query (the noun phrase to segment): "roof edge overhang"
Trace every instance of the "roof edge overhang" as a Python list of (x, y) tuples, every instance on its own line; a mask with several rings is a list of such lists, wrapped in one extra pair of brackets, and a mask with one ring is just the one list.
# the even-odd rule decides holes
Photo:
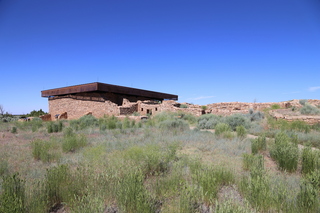
[(63, 95), (79, 93), (90, 92), (108, 92), (118, 94), (133, 96), (139, 96), (148, 98), (161, 100), (165, 99), (174, 100), (178, 100), (178, 96), (176, 95), (146, 90), (115, 85), (102, 83), (98, 82), (93, 82), (95, 83), (92, 83), (77, 85), (46, 90), (41, 91), (41, 96), (44, 97), (56, 96)]

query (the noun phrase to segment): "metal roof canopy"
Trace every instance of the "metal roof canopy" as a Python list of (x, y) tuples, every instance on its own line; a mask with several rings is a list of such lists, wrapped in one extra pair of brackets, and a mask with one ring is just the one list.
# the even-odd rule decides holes
[(154, 99), (160, 100), (167, 99), (174, 100), (178, 100), (178, 96), (176, 95), (157, 92), (139, 89), (121, 86), (101, 83), (99, 82), (95, 82), (93, 83), (83, 84), (79, 85), (64, 87), (54, 89), (46, 90), (41, 91), (41, 96), (44, 97), (63, 95), (79, 93), (88, 92), (108, 92), (112, 93), (119, 94), (134, 96), (139, 96)]

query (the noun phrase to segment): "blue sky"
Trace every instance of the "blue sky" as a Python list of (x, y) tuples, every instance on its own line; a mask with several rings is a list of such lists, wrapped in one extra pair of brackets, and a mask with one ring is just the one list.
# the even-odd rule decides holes
[(187, 102), (197, 104), (238, 101), (249, 102), (275, 102), (296, 99), (320, 99), (320, 0), (150, 0), (0, 0), (0, 104), (9, 112), (14, 114), (27, 113), (35, 109), (48, 110), (47, 99), (41, 97), (41, 90), (94, 82), (101, 82), (179, 95), (179, 102)]

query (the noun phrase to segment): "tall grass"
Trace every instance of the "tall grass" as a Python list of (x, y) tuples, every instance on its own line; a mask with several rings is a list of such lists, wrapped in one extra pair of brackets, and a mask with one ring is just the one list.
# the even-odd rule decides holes
[(275, 142), (273, 146), (271, 147), (270, 154), (273, 159), (275, 159), (280, 169), (290, 172), (296, 171), (298, 165), (299, 155), (299, 150), (297, 144), (295, 143), (290, 142), (290, 139), (288, 135), (283, 132), (279, 132), (275, 137)]
[(57, 145), (58, 145), (53, 139), (49, 141), (45, 141), (40, 139), (37, 139), (31, 142), (32, 149), (32, 153), (33, 157), (37, 160), (40, 160), (47, 163), (58, 159), (59, 158), (59, 154), (56, 149), (58, 148)]
[(1, 185), (2, 190), (2, 193), (0, 193), (0, 212), (7, 213), (25, 212), (26, 210), (25, 187), (25, 181), (20, 177), (21, 176), (17, 173), (11, 176), (7, 176), (3, 177)]
[(62, 146), (62, 150), (65, 152), (73, 152), (81, 148), (86, 146), (88, 144), (86, 136), (83, 134), (78, 135), (73, 133), (74, 134), (69, 135), (65, 135), (63, 139)]
[(251, 150), (252, 154), (257, 154), (259, 150), (260, 151), (265, 151), (267, 147), (266, 140), (266, 139), (265, 135), (261, 135), (263, 136), (258, 136), (258, 138), (254, 139), (251, 140)]
[(303, 149), (302, 154), (302, 168), (301, 172), (304, 174), (308, 174), (314, 171), (320, 166), (319, 163), (320, 163), (319, 159), (320, 155), (319, 156), (319, 151), (315, 150), (311, 150), (313, 149), (309, 146), (307, 146)]

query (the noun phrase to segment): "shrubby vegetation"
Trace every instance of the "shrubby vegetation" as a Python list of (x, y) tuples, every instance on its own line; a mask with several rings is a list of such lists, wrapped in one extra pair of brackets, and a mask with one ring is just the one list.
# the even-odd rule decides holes
[(319, 115), (320, 113), (320, 109), (314, 106), (307, 103), (305, 103), (305, 104), (300, 110), (301, 114), (308, 115)]
[(283, 132), (279, 132), (275, 137), (275, 142), (273, 146), (270, 151), (270, 154), (273, 159), (275, 159), (280, 169), (285, 170), (289, 172), (292, 172), (296, 170), (298, 165), (299, 156), (299, 152), (297, 143), (293, 142), (291, 142), (291, 140), (288, 135)]
[[(311, 147), (320, 142), (319, 125), (310, 126), (303, 122), (292, 122), (276, 121), (260, 112), (250, 110), (248, 114), (241, 114), (225, 117), (208, 114), (196, 118), (192, 115), (180, 112), (174, 113), (160, 113), (144, 121), (136, 121), (125, 118), (121, 120), (113, 116), (107, 116), (98, 119), (88, 115), (73, 121), (44, 122), (40, 121), (0, 123), (1, 141), (9, 140), (8, 134), (15, 139), (8, 143), (0, 143), (0, 212), (55, 212), (64, 205), (66, 212), (222, 212), (318, 212), (320, 208), (319, 202), (320, 182), (319, 151)], [(258, 129), (257, 136), (246, 135), (254, 129)], [(302, 144), (310, 141), (299, 153), (298, 143)], [(16, 126), (17, 134), (11, 135), (12, 128)], [(199, 131), (213, 128), (215, 131)], [(190, 130), (190, 126), (196, 126), (195, 130)]]

